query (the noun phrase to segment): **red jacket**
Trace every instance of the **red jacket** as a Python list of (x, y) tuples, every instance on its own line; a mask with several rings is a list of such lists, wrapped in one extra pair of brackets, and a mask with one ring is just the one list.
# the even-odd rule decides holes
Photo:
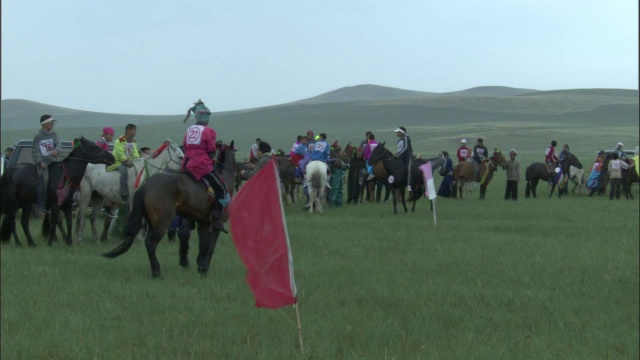
[(188, 169), (194, 176), (198, 180), (208, 173), (212, 171), (214, 166), (214, 162), (208, 154), (216, 151), (216, 134), (213, 129), (203, 125), (192, 125), (188, 128), (183, 142), (185, 151), (183, 163), (183, 170)]

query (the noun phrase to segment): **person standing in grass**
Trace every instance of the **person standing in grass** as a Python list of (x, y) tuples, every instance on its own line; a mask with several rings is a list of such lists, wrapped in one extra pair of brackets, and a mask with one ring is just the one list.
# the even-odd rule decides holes
[(367, 181), (374, 180), (373, 167), (370, 163), (370, 159), (373, 151), (378, 144), (378, 143), (375, 139), (375, 135), (369, 132), (368, 138), (368, 142), (365, 146), (363, 154), (366, 164), (367, 173), (368, 173)]
[(588, 196), (591, 197), (596, 191), (600, 190), (599, 195), (603, 192), (602, 188), (600, 184), (602, 176), (601, 168), (604, 160), (604, 150), (600, 150), (591, 168), (590, 174), (586, 186), (590, 191)]
[(613, 200), (615, 193), (616, 200), (620, 200), (620, 188), (622, 176), (622, 169), (627, 169), (630, 167), (627, 163), (620, 159), (618, 153), (613, 153), (613, 159), (609, 161), (608, 169), (609, 173), (610, 185), (610, 200)]
[(505, 200), (517, 200), (518, 192), (518, 183), (520, 180), (520, 164), (516, 157), (517, 153), (515, 149), (509, 150), (510, 158), (505, 165), (507, 179), (506, 183)]
[(38, 173), (38, 181), (37, 202), (40, 213), (40, 217), (43, 217), (46, 212), (47, 189), (49, 178), (48, 167), (51, 163), (60, 161), (63, 159), (58, 159), (59, 151), (61, 144), (57, 134), (53, 129), (58, 120), (54, 119), (52, 115), (46, 114), (41, 116), (40, 120), (41, 128), (35, 136), (33, 141), (32, 152), (33, 161), (37, 165)]
[(452, 160), (449, 155), (447, 151), (442, 151), (441, 153), (444, 158), (444, 164), (440, 171), (440, 175), (442, 175), (443, 179), (437, 193), (438, 196), (449, 198), (452, 194), (453, 176), (453, 164)]

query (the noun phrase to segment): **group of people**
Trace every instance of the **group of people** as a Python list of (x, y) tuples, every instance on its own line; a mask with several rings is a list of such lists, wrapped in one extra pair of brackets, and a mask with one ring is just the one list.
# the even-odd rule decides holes
[[(490, 158), (489, 152), (482, 138), (478, 138), (472, 150), (467, 145), (467, 139), (460, 139), (460, 145), (457, 150), (456, 155), (458, 163), (469, 162), (473, 163), (474, 173), (474, 186), (481, 182), (480, 171), (482, 164)], [(505, 165), (507, 176), (505, 195), (505, 200), (517, 200), (518, 194), (518, 184), (520, 180), (520, 163), (516, 158), (518, 152), (514, 149), (509, 149), (509, 158)], [(452, 195), (453, 175), (454, 164), (447, 151), (442, 151), (441, 154), (445, 161), (440, 173), (444, 178), (438, 191), (438, 195), (444, 197), (449, 197)]]
[[(611, 154), (611, 159), (609, 160), (607, 170), (609, 174), (609, 185), (610, 187), (609, 200), (620, 199), (620, 192), (622, 177), (622, 169), (628, 169), (632, 166), (638, 166), (635, 162), (630, 166), (628, 162), (628, 159), (623, 149), (624, 144), (622, 142), (618, 142)], [(602, 191), (603, 187), (602, 187), (603, 165), (606, 159), (606, 154), (604, 150), (598, 152), (593, 164), (591, 167), (589, 177), (587, 181), (587, 189), (589, 189), (589, 195), (590, 197), (598, 191)]]
[[(188, 110), (184, 122), (188, 120), (191, 114), (195, 114), (195, 124), (188, 127), (183, 142), (185, 154), (182, 166), (184, 170), (190, 172), (196, 180), (205, 184), (212, 199), (212, 216), (214, 220), (214, 227), (222, 231), (226, 231), (221, 221), (224, 203), (213, 199), (223, 199), (227, 196), (224, 181), (215, 169), (216, 139), (216, 132), (209, 124), (211, 113), (200, 98)], [(38, 207), (41, 213), (46, 213), (46, 187), (48, 183), (48, 165), (59, 160), (60, 141), (57, 134), (53, 129), (58, 120), (46, 113), (40, 117), (40, 128), (33, 141), (32, 157), (38, 169)], [(322, 161), (331, 165), (330, 147), (338, 147), (337, 141), (329, 147), (326, 133), (315, 134), (309, 129), (306, 134), (298, 136), (289, 153), (292, 162), (296, 168), (296, 182), (303, 183), (305, 167), (311, 161)], [(151, 153), (150, 148), (141, 148), (139, 152), (135, 138), (138, 128), (133, 124), (127, 124), (124, 134), (114, 141), (113, 153), (116, 163), (108, 167), (107, 171), (120, 171), (120, 194), (123, 201), (128, 201), (128, 169), (133, 166), (132, 160)], [(479, 174), (482, 163), (489, 158), (489, 152), (482, 138), (478, 138), (473, 149), (467, 148), (467, 139), (462, 139), (456, 153), (458, 162), (472, 162), (474, 167), (474, 181), (480, 182)], [(241, 172), (245, 177), (250, 178), (269, 161), (272, 150), (270, 144), (257, 138), (251, 148), (248, 169)], [(630, 167), (625, 161), (626, 157), (622, 149), (623, 143), (618, 143), (608, 166), (611, 182), (611, 199), (619, 197), (621, 170)], [(517, 190), (520, 179), (520, 162), (516, 160), (517, 152), (512, 148), (509, 152), (510, 157), (506, 164), (507, 180), (505, 199), (517, 200)], [(394, 130), (397, 137), (397, 150), (395, 154), (409, 171), (413, 154), (412, 144), (405, 127), (401, 126)], [(374, 134), (369, 130), (359, 147), (366, 164), (368, 181), (374, 177), (370, 160), (372, 154), (378, 143)], [(453, 177), (453, 163), (447, 151), (442, 151), (445, 162), (441, 170), (443, 181), (438, 192), (440, 196), (450, 196)], [(566, 143), (558, 157), (555, 151), (557, 143), (554, 139), (545, 152), (545, 161), (551, 174), (559, 163), (571, 153), (569, 147)], [(588, 186), (591, 191), (589, 197), (596, 191), (604, 155), (603, 151), (598, 154), (591, 171)], [(113, 128), (105, 127), (97, 144), (107, 151), (115, 135)], [(5, 149), (5, 160), (11, 157), (12, 148)], [(407, 191), (411, 191), (410, 177), (408, 177)]]

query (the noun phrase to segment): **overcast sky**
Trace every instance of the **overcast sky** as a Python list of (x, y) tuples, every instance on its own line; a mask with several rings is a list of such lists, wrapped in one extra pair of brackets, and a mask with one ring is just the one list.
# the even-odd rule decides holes
[(284, 103), (310, 97), (345, 86), (372, 84), (422, 91), (447, 92), (488, 85), (545, 90), (576, 88), (615, 88), (638, 89), (638, 0), (392, 0), (257, 0), (253, 1), (233, 0), (152, 0), (2, 0), (2, 99), (25, 99), (74, 109), (125, 114), (182, 114), (199, 97), (214, 111), (235, 110)]

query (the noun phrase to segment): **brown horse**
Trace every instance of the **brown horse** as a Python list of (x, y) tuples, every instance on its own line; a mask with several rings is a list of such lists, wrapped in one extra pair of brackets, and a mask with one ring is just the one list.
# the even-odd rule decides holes
[[(287, 157), (276, 157), (278, 168), (283, 190), (282, 193), (282, 198), (284, 203), (288, 205), (290, 197), (292, 203), (297, 203), (297, 184), (295, 180), (295, 167), (291, 161), (291, 159)], [(247, 165), (251, 163), (247, 161), (245, 162), (236, 164), (235, 171), (234, 186), (236, 191), (238, 191), (243, 181), (249, 180), (240, 173), (244, 170), (251, 170)]]
[[(504, 167), (506, 163), (506, 159), (499, 150), (495, 150), (491, 158), (484, 161), (480, 168), (479, 174), (481, 179), (480, 186), (480, 199), (485, 199), (486, 190), (493, 177), (493, 173), (496, 171), (498, 166)], [(460, 162), (453, 168), (454, 175), (453, 192), (454, 198), (457, 198), (459, 192), (460, 199), (462, 199), (463, 187), (468, 183), (474, 180), (474, 170), (473, 163), (467, 162)]]
[[(145, 242), (151, 266), (152, 277), (160, 277), (160, 265), (155, 254), (158, 245), (177, 214), (197, 224), (199, 241), (199, 252), (197, 260), (198, 271), (202, 276), (206, 276), (213, 254), (219, 234), (219, 230), (212, 226), (211, 205), (206, 187), (202, 183), (196, 182), (191, 175), (184, 173), (158, 173), (151, 177), (135, 192), (131, 214), (127, 220), (124, 231), (125, 241), (115, 249), (102, 255), (109, 258), (114, 258), (126, 252), (132, 245), (136, 236), (141, 229), (143, 217), (147, 222), (148, 230)], [(222, 174), (228, 194), (233, 194), (233, 184), (235, 173), (235, 157), (232, 140), (230, 146), (222, 146), (220, 153), (220, 160), (217, 164), (218, 169)], [(188, 243), (181, 242), (180, 249), (181, 263), (184, 267), (187, 253), (184, 247), (188, 248)], [(226, 212), (221, 220), (226, 221)]]

